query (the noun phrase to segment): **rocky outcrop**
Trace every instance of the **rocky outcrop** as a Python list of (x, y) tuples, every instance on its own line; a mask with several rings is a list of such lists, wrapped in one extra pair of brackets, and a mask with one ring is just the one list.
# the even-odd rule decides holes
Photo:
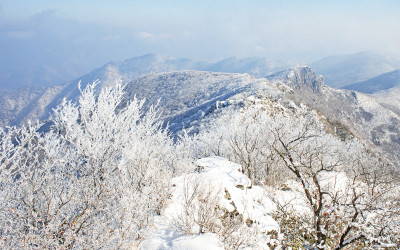
[(272, 81), (281, 81), (290, 87), (299, 89), (306, 88), (310, 89), (314, 92), (320, 93), (324, 85), (324, 81), (322, 76), (318, 76), (315, 71), (311, 67), (305, 66), (298, 66), (293, 68), (282, 71), (266, 77), (268, 79)]

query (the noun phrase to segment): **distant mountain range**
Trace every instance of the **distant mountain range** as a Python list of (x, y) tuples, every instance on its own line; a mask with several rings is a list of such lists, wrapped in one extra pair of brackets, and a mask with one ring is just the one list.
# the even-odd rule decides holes
[(342, 88), (345, 89), (355, 90), (363, 93), (372, 94), (380, 91), (389, 89), (398, 86), (400, 86), (400, 69), (398, 70), (392, 71), (372, 78), (365, 81), (358, 82), (343, 86)]
[(100, 87), (113, 86), (119, 80), (125, 83), (132, 81), (138, 77), (149, 73), (162, 72), (169, 72), (185, 70), (194, 70), (218, 72), (243, 73), (247, 72), (256, 77), (262, 77), (269, 74), (286, 67), (283, 63), (273, 61), (263, 58), (252, 58), (238, 59), (233, 57), (214, 63), (203, 61), (195, 61), (183, 58), (178, 59), (173, 57), (148, 54), (143, 56), (131, 58), (126, 60), (110, 62), (99, 68), (94, 70), (87, 74), (65, 84), (49, 87), (26, 87), (18, 89), (4, 89), (0, 91), (0, 126), (13, 125), (17, 125), (29, 120), (42, 120), (47, 119), (52, 108), (56, 107), (62, 98), (76, 100), (80, 93), (78, 87), (78, 83), (81, 82), (82, 87), (98, 79), (102, 82)]
[[(272, 74), (280, 70), (284, 70), (295, 65), (290, 63), (261, 57), (238, 58), (232, 57), (215, 62), (203, 61), (195, 61), (190, 59), (149, 54), (142, 56), (108, 63), (86, 75), (76, 78), (84, 83), (92, 81), (96, 79), (102, 79), (104, 85), (114, 84), (116, 75), (124, 81), (129, 81), (140, 75), (153, 72), (166, 72), (184, 70), (194, 70), (231, 73), (247, 73), (258, 78)], [(324, 75), (326, 85), (336, 88), (365, 81), (383, 74), (400, 69), (400, 55), (374, 52), (361, 52), (356, 54), (331, 56), (309, 64), (320, 75)], [(0, 86), (4, 89), (17, 89), (23, 85), (27, 87), (34, 88), (34, 86), (54, 86), (54, 83), (66, 83), (66, 79), (70, 79), (78, 75), (80, 71), (76, 69), (77, 65), (65, 68), (64, 73), (56, 71), (54, 65), (42, 68), (27, 68), (22, 72), (0, 72)]]
[[(92, 76), (98, 75), (103, 80), (102, 74), (107, 74), (111, 79), (116, 69), (120, 75), (131, 78), (140, 75), (152, 72), (165, 72), (181, 70), (197, 70), (218, 72), (239, 73), (249, 73), (257, 77), (262, 77), (289, 66), (287, 63), (260, 57), (252, 57), (239, 59), (234, 57), (227, 58), (217, 62), (199, 61), (195, 61), (183, 58), (178, 58), (149, 54), (146, 55), (108, 63), (98, 69), (83, 77), (79, 77), (83, 82)], [(4, 67), (0, 70), (0, 88), (9, 89), (17, 89), (24, 86), (24, 88), (37, 86), (44, 87), (50, 87), (55, 85), (64, 83), (82, 74), (82, 69), (87, 69), (89, 65), (76, 61), (65, 63), (57, 67), (53, 64), (43, 66), (37, 65), (26, 67), (19, 71), (11, 71)]]
[(324, 76), (325, 82), (329, 86), (337, 88), (346, 86), (353, 83), (365, 81), (376, 76), (396, 70), (400, 69), (400, 55), (379, 53), (375, 52), (361, 52), (356, 54), (336, 56), (330, 56), (310, 64), (316, 71), (319, 74)]

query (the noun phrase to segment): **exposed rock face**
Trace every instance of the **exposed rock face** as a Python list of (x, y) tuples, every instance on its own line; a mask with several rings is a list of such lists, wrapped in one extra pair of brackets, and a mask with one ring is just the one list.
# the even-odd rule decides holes
[(297, 89), (308, 88), (315, 92), (320, 93), (324, 85), (324, 81), (322, 76), (317, 76), (316, 72), (310, 67), (306, 66), (299, 66), (283, 71), (282, 71), (266, 77), (268, 79), (274, 81), (280, 80), (287, 85)]

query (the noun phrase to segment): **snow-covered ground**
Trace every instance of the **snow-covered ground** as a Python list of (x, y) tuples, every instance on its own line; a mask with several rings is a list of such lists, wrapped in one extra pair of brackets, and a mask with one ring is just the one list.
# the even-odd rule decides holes
[[(268, 197), (265, 193), (265, 189), (257, 186), (251, 186), (250, 180), (240, 172), (241, 166), (231, 162), (224, 158), (214, 156), (198, 160), (194, 163), (198, 166), (199, 173), (193, 173), (177, 177), (173, 181), (174, 190), (168, 205), (163, 215), (156, 217), (154, 224), (154, 230), (149, 237), (140, 244), (139, 249), (224, 249), (224, 244), (216, 233), (198, 233), (199, 225), (194, 225), (190, 235), (186, 235), (179, 230), (179, 225), (178, 220), (182, 221), (188, 211), (187, 206), (196, 191), (201, 194), (205, 192), (209, 201), (215, 200), (216, 204), (220, 209), (229, 213), (237, 213), (243, 218), (243, 222), (248, 221), (252, 221), (251, 228), (257, 231), (255, 246), (260, 249), (269, 249), (267, 243), (274, 244), (275, 239), (271, 239), (268, 233), (273, 232), (279, 233), (279, 224), (269, 215), (276, 209), (275, 205)], [(196, 202), (194, 210), (199, 213), (199, 206)]]
[[(218, 220), (224, 216), (214, 212), (215, 208), (219, 208), (219, 212), (223, 211), (227, 214), (234, 214), (241, 218), (241, 224), (236, 233), (253, 241), (251, 246), (240, 246), (239, 249), (270, 249), (283, 246), (285, 240), (285, 236), (277, 222), (271, 216), (278, 211), (277, 204), (286, 206), (298, 215), (307, 217), (310, 212), (310, 208), (304, 197), (300, 184), (294, 181), (285, 182), (286, 189), (269, 187), (252, 186), (248, 177), (241, 173), (241, 166), (222, 157), (212, 156), (198, 160), (194, 163), (197, 167), (197, 172), (184, 175), (174, 178), (172, 182), (173, 190), (172, 195), (163, 214), (155, 218), (152, 232), (136, 248), (144, 249), (228, 249), (225, 240), (226, 235), (211, 232), (207, 229), (202, 232), (199, 221), (204, 218), (204, 214), (209, 215), (209, 220)], [(347, 194), (346, 190), (348, 179), (344, 173), (326, 173), (321, 179), (321, 184), (333, 192)], [(207, 199), (208, 206), (201, 203), (202, 199)]]

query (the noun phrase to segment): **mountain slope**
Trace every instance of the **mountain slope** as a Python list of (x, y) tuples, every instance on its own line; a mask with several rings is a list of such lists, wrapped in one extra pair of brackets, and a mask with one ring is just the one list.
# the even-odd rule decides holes
[(270, 87), (266, 83), (266, 79), (256, 79), (247, 74), (218, 73), (199, 71), (182, 71), (178, 72), (153, 73), (137, 78), (133, 81), (127, 84), (125, 89), (127, 93), (127, 100), (131, 100), (135, 96), (140, 99), (146, 98), (147, 107), (156, 104), (159, 100), (159, 106), (162, 112), (162, 117), (167, 121), (172, 132), (176, 132), (184, 127), (191, 126), (208, 113), (215, 109), (218, 102), (226, 100), (238, 94), (257, 89)]
[(381, 105), (395, 113), (400, 116), (400, 86), (398, 86), (393, 88), (377, 92), (372, 95), (380, 104)]
[(392, 71), (361, 82), (354, 83), (341, 87), (344, 89), (346, 89), (358, 91), (364, 93), (370, 94), (375, 93), (379, 91), (389, 89), (398, 86), (400, 86), (400, 69), (398, 70)]
[[(63, 90), (64, 86), (56, 86), (49, 88), (23, 88), (16, 90), (5, 90), (0, 92), (0, 126), (4, 127), (10, 125), (18, 125), (24, 123), (28, 120), (35, 121), (39, 119), (42, 120), (42, 117), (47, 117), (53, 106), (51, 104)], [(61, 100), (60, 98), (57, 103)]]
[[(274, 80), (290, 86), (297, 83), (298, 85), (292, 88), (293, 91), (286, 93), (287, 98), (291, 99), (297, 103), (304, 103), (320, 111), (328, 120), (331, 125), (335, 127), (335, 131), (344, 138), (354, 136), (371, 142), (380, 147), (396, 160), (400, 160), (400, 131), (399, 127), (400, 119), (400, 115), (397, 109), (393, 105), (382, 103), (382, 97), (368, 95), (352, 91), (334, 89), (321, 83), (319, 86), (320, 91), (315, 91), (314, 84), (322, 80), (313, 70), (297, 67), (292, 69), (291, 72), (282, 75), (281, 79), (275, 78)], [(296, 76), (307, 81), (294, 81), (287, 75)]]
[(400, 131), (398, 127), (400, 115), (381, 103), (377, 98), (352, 91), (334, 89), (325, 85), (322, 77), (317, 75), (315, 71), (309, 67), (296, 67), (276, 74), (264, 79), (257, 79), (245, 74), (216, 73), (196, 71), (187, 71), (163, 73), (152, 73), (136, 79), (126, 86), (128, 101), (135, 95), (139, 98), (147, 98), (148, 105), (153, 104), (160, 100), (159, 105), (163, 112), (163, 119), (169, 123), (170, 128), (173, 133), (179, 132), (182, 128), (186, 128), (193, 133), (202, 127), (207, 117), (218, 115), (220, 106), (234, 104), (240, 107), (248, 103), (253, 103), (252, 98), (259, 96), (275, 100), (287, 106), (293, 101), (298, 105), (306, 104), (311, 107), (317, 109), (327, 120), (328, 124), (343, 140), (354, 136), (373, 143), (395, 158), (400, 159)]
[(387, 54), (372, 52), (361, 52), (356, 54), (336, 56), (330, 56), (310, 64), (317, 72), (319, 74), (323, 75), (326, 83), (328, 85), (335, 88), (344, 86), (353, 83), (367, 80), (371, 78), (400, 68), (400, 56), (393, 54)]

